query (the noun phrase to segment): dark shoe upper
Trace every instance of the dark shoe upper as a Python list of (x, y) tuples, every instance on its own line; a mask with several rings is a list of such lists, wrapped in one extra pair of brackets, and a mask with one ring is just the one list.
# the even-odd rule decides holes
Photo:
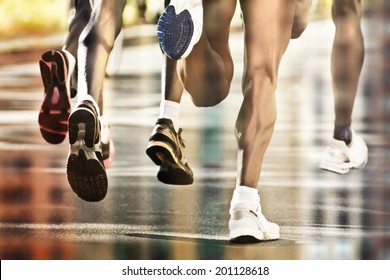
[(187, 162), (183, 152), (185, 146), (184, 141), (181, 136), (182, 129), (176, 132), (171, 120), (162, 118), (157, 120), (156, 124), (150, 137), (148, 147), (146, 151), (148, 155), (153, 161), (157, 165), (161, 166), (158, 176), (159, 180), (168, 184), (191, 184), (193, 181), (193, 173)]
[(100, 201), (107, 195), (108, 182), (107, 175), (104, 167), (102, 155), (100, 123), (98, 110), (92, 101), (85, 100), (78, 104), (69, 118), (69, 136), (70, 150), (67, 165), (67, 173), (68, 181), (73, 191), (82, 199), (88, 201)]
[(154, 128), (152, 134), (149, 139), (149, 141), (160, 141), (165, 143), (169, 145), (175, 154), (175, 155), (179, 161), (185, 160), (184, 155), (182, 150), (185, 146), (184, 141), (181, 136), (182, 129), (179, 129), (178, 133), (176, 133), (175, 129), (171, 120), (162, 118), (163, 119), (158, 119)]

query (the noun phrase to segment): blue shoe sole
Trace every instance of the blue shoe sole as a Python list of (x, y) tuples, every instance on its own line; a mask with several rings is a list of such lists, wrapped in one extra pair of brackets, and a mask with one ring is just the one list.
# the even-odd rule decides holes
[(187, 50), (189, 46), (194, 33), (194, 26), (191, 15), (187, 9), (178, 14), (176, 14), (175, 6), (169, 5), (164, 12), (160, 17), (157, 24), (157, 33), (159, 41), (160, 46), (163, 52), (169, 57), (173, 59), (180, 59)]

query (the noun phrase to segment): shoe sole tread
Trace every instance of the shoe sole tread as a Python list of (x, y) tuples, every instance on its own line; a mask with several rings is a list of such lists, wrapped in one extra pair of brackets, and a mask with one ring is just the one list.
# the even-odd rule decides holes
[(71, 115), (69, 119), (69, 134), (70, 152), (67, 163), (67, 175), (68, 181), (73, 191), (82, 199), (87, 201), (94, 202), (104, 199), (107, 193), (108, 185), (107, 175), (101, 158), (100, 160), (95, 150), (95, 141), (99, 135), (97, 123), (98, 122), (97, 118), (92, 111), (87, 108), (82, 107), (75, 110)]
[[(41, 59), (39, 62), (40, 71), (45, 93), (45, 96), (39, 113), (38, 120), (42, 137), (49, 143), (54, 144), (62, 143), (66, 136), (68, 119), (71, 110), (70, 99), (67, 88), (66, 65), (64, 56), (58, 51), (48, 51), (42, 55)], [(54, 99), (56, 103), (52, 103)]]

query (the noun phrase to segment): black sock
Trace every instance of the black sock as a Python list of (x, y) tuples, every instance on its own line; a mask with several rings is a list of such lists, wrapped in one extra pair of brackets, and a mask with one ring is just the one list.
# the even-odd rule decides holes
[(333, 136), (335, 139), (344, 141), (347, 145), (350, 144), (350, 143), (352, 139), (352, 131), (350, 125), (335, 125), (334, 131), (334, 135)]

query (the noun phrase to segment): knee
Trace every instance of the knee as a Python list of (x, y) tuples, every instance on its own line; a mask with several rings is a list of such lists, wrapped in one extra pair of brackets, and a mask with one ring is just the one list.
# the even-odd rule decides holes
[(98, 46), (98, 45), (102, 45), (107, 52), (111, 51), (113, 47), (114, 43), (114, 39), (112, 37), (112, 40), (109, 36), (103, 35), (105, 34), (101, 32), (94, 26), (90, 27), (92, 28), (88, 28), (84, 29), (84, 30), (80, 36), (79, 41), (79, 45), (85, 46), (87, 48), (94, 48)]
[[(243, 80), (243, 86), (244, 96), (248, 92), (255, 95), (260, 94), (265, 91), (272, 91), (276, 89), (277, 81), (277, 72), (278, 66), (276, 62), (269, 61), (268, 63), (262, 63), (256, 64), (249, 66), (245, 69), (245, 72)], [(280, 59), (277, 60), (280, 61)]]
[(110, 52), (113, 48), (116, 36), (120, 33), (111, 28), (107, 28), (104, 26), (100, 26), (99, 22), (95, 22), (89, 25), (84, 29), (79, 38), (79, 45), (82, 45), (88, 48), (92, 48), (98, 45), (103, 47), (106, 51)]
[(346, 24), (340, 24), (337, 26), (334, 41), (336, 45), (343, 46), (349, 46), (352, 44), (356, 44), (361, 36), (361, 30), (358, 26), (349, 24), (348, 23)]
[(88, 47), (94, 46), (96, 44), (103, 45), (104, 48), (109, 51), (114, 47), (114, 42), (120, 31), (122, 26), (122, 17), (116, 17), (114, 12), (106, 11), (102, 10), (98, 13), (93, 10), (88, 23), (81, 34), (79, 38), (79, 43), (84, 45)]

